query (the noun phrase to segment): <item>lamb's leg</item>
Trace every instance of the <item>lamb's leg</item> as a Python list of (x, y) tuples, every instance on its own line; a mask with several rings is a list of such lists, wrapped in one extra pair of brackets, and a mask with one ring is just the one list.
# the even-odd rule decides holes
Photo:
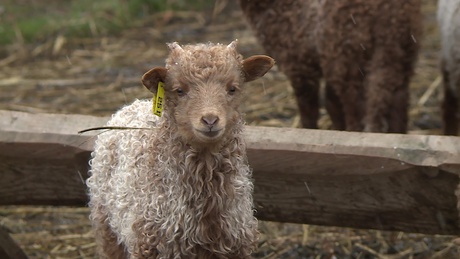
[(246, 255), (248, 251), (242, 251), (241, 253), (237, 253), (228, 255), (216, 254), (204, 248), (200, 247), (196, 247), (195, 254), (197, 255), (193, 258), (202, 259), (253, 259), (253, 257), (249, 255)]
[[(147, 258), (151, 259), (160, 257), (164, 257), (165, 250), (168, 250), (168, 245), (166, 244), (166, 240), (158, 240), (157, 236), (151, 230), (156, 228), (143, 217), (138, 219), (133, 223), (132, 228), (133, 231), (137, 237), (137, 240), (134, 246), (133, 258)], [(180, 252), (175, 251), (176, 255)]]
[(450, 75), (443, 61), (441, 66), (443, 78), (444, 99), (442, 105), (443, 118), (444, 128), (444, 135), (458, 135), (458, 122), (459, 118), (457, 118), (457, 112), (460, 110), (458, 98), (455, 95), (450, 86)]
[(128, 258), (125, 248), (122, 244), (118, 244), (117, 237), (110, 227), (107, 221), (107, 215), (103, 211), (102, 207), (96, 206), (92, 208), (91, 216), (95, 233), (96, 240), (97, 246), (99, 250), (99, 258), (104, 259), (124, 259)]
[(319, 77), (315, 77), (304, 75), (288, 75), (290, 79), (292, 86), (294, 90), (300, 115), (302, 126), (305, 128), (311, 128), (316, 129), (318, 128), (319, 108)]

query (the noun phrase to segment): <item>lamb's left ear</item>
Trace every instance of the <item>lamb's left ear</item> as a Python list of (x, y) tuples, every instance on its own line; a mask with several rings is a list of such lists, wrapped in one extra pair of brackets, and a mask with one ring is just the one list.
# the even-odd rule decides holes
[(274, 59), (268, 56), (262, 55), (256, 55), (248, 58), (243, 61), (243, 71), (245, 78), (245, 82), (247, 82), (252, 81), (261, 77), (271, 69), (275, 63)]
[(145, 87), (150, 91), (153, 93), (156, 93), (158, 88), (158, 84), (161, 80), (161, 82), (165, 82), (167, 73), (167, 69), (163, 67), (155, 67), (144, 74), (142, 78), (142, 82)]

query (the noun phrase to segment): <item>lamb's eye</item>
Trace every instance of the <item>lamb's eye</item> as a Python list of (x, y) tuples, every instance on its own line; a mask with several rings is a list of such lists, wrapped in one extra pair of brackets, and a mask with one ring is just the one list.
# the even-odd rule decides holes
[(177, 91), (178, 96), (183, 96), (185, 93), (182, 88), (179, 88), (175, 91)]
[(229, 95), (233, 95), (236, 91), (236, 87), (233, 85), (231, 85), (228, 89), (228, 93)]

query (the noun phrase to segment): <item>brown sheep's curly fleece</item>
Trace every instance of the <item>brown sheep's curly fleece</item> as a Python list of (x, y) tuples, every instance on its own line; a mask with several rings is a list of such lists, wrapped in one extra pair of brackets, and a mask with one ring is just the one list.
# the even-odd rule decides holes
[(287, 0), (283, 1), (265, 0), (239, 0), (243, 12), (260, 42), (270, 56), (274, 57), (281, 69), (290, 80), (295, 93), (303, 127), (310, 128), (318, 128), (320, 79), (324, 77), (326, 92), (325, 105), (335, 130), (380, 132), (398, 132), (403, 133), (407, 131), (409, 96), (409, 84), (418, 52), (422, 27), (421, 20), (421, 0)]

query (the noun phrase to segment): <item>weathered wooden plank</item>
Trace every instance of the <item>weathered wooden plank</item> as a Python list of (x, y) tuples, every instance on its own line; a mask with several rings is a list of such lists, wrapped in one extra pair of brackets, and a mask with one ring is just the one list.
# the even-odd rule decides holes
[(323, 225), (336, 225), (360, 228), (364, 228), (407, 231), (414, 232), (446, 234), (458, 233), (458, 214), (455, 208), (456, 200), (452, 193), (457, 183), (458, 179), (455, 175), (447, 173), (440, 173), (436, 178), (430, 178), (414, 169), (408, 169), (399, 172), (370, 175), (338, 175), (334, 177), (317, 175), (300, 175), (273, 174), (269, 172), (259, 172), (255, 174), (255, 197), (259, 218), (265, 220)]
[[(251, 165), (262, 171), (288, 171), (292, 174), (296, 173), (307, 174), (349, 174), (353, 175), (360, 174), (376, 174), (396, 171), (415, 166), (422, 166), (429, 171), (436, 168), (460, 175), (460, 137), (438, 136), (366, 133), (299, 129), (289, 128), (247, 127), (246, 132), (249, 151), (252, 158)], [(263, 150), (263, 156), (256, 154)], [(252, 154), (253, 149), (256, 153)]]
[(27, 259), (28, 257), (17, 244), (10, 236), (8, 232), (4, 227), (0, 225), (0, 258), (7, 259)]
[(254, 170), (255, 186), (255, 198), (259, 219), (278, 221), (327, 225), (340, 225), (349, 227), (450, 234), (459, 233), (456, 205), (456, 198), (453, 193), (458, 183), (460, 156), (460, 138), (437, 136), (419, 136), (411, 135), (358, 133), (295, 129), (247, 128), (249, 148), (247, 152)]
[[(255, 127), (247, 126), (246, 133), (249, 160), (254, 170), (255, 188), (254, 196), (258, 218), (266, 220), (315, 224), (441, 234), (460, 234), (458, 215), (454, 193), (460, 173), (460, 137), (359, 133), (298, 129)], [(87, 200), (84, 182), (87, 176), (87, 163), (96, 131), (79, 136), (76, 131), (91, 127), (102, 126), (108, 119), (77, 115), (30, 114), (0, 110), (0, 173), (2, 177), (0, 184), (0, 204), (84, 205)]]
[(72, 205), (83, 206), (87, 203), (86, 187), (84, 181), (87, 177), (88, 161), (93, 144), (94, 131), (83, 136), (77, 134), (77, 130), (100, 125), (106, 122), (108, 118), (80, 115), (35, 114), (7, 111), (0, 111), (0, 174), (2, 175), (0, 183), (0, 204), (9, 205)]

